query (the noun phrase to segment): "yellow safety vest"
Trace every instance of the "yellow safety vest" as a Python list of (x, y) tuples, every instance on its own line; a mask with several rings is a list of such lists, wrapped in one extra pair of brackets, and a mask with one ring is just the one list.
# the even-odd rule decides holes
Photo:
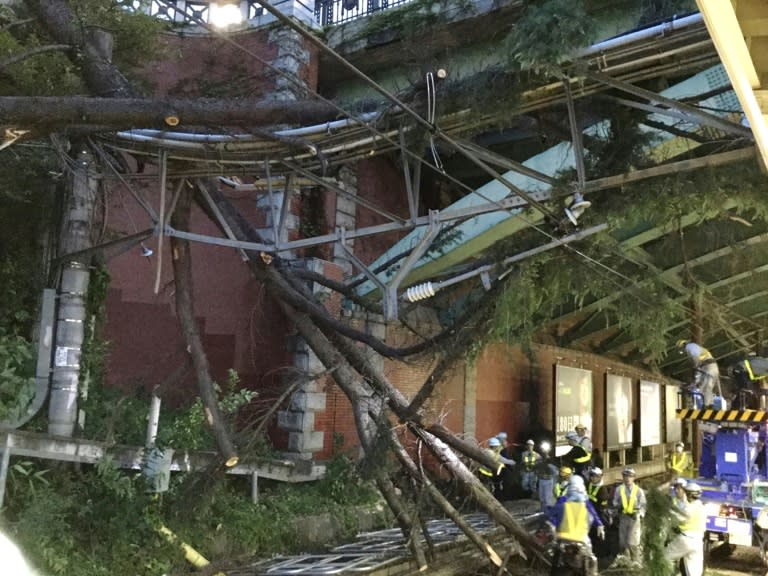
[(587, 540), (589, 529), (589, 521), (587, 507), (583, 502), (564, 502), (563, 517), (558, 528), (557, 534), (559, 538), (563, 539), (583, 542)]
[(713, 359), (713, 357), (711, 353), (706, 349), (702, 347), (701, 349), (702, 351), (697, 358), (699, 362), (704, 362), (702, 361)]
[(636, 503), (639, 487), (635, 484), (632, 488), (630, 492), (629, 498), (627, 499), (626, 486), (622, 484), (619, 488), (621, 498), (622, 508), (622, 512), (625, 514), (633, 514), (635, 511), (634, 507)]
[(687, 503), (686, 509), (687, 519), (679, 525), (680, 532), (688, 534), (691, 533), (699, 534), (699, 533), (703, 534), (706, 529), (706, 516), (703, 503), (699, 500), (695, 500)]
[(601, 500), (603, 501), (598, 502), (598, 493), (603, 484), (593, 485), (595, 484), (589, 484), (587, 487), (587, 494), (589, 498), (593, 503), (597, 504), (599, 503), (602, 507), (608, 502), (605, 500)]
[(678, 473), (682, 474), (687, 467), (687, 453), (683, 452), (679, 454), (675, 453), (671, 453), (671, 468)]
[(539, 458), (539, 453), (527, 451), (523, 453), (523, 461), (527, 470), (531, 470)]
[(554, 490), (554, 494), (556, 498), (560, 498), (567, 490), (568, 484), (563, 485), (562, 486), (560, 482), (556, 482), (553, 489)]
[(498, 465), (496, 474), (495, 473), (483, 465), (480, 466), (479, 470), (482, 475), (489, 477), (493, 477), (494, 475), (499, 473), (503, 465), (500, 461), (500, 452), (495, 451), (489, 449), (488, 452), (490, 452)]
[(579, 464), (586, 463), (590, 461), (592, 456), (591, 453), (586, 450), (583, 446), (579, 445), (584, 451), (584, 455), (582, 457), (576, 458), (575, 457), (574, 462)]

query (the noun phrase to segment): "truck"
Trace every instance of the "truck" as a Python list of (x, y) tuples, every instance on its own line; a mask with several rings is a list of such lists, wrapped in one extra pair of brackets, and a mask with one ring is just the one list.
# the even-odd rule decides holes
[[(768, 411), (757, 407), (747, 409), (748, 402), (737, 402), (741, 407), (728, 409), (723, 405), (705, 409), (682, 393), (676, 414), (677, 418), (697, 423), (702, 447), (697, 482), (702, 488), (702, 498), (706, 513), (705, 554), (709, 553), (715, 543), (720, 541), (732, 552), (734, 546), (753, 546), (759, 548), (763, 564), (768, 568), (768, 477), (766, 469), (766, 437), (768, 433)], [(765, 396), (761, 394), (756, 404), (765, 406)], [(686, 403), (688, 407), (680, 407), (680, 403)]]

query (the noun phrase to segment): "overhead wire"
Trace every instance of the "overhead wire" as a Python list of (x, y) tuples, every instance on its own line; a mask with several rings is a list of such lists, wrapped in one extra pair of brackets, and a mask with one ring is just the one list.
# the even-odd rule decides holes
[[(558, 240), (555, 236), (524, 217), (519, 209), (509, 209), (496, 200), (490, 198), (451, 176), (444, 171), (434, 144), (434, 135), (438, 136), (449, 144), (453, 148), (510, 189), (544, 214), (551, 218), (555, 217), (547, 208), (510, 183), (502, 176), (456, 142), (435, 125), (435, 107), (434, 78), (427, 74), (427, 119), (423, 117), (396, 96), (384, 88), (327, 45), (304, 26), (286, 16), (267, 2), (259, 1), (263, 8), (277, 19), (306, 38), (335, 59), (392, 103), (428, 130), (434, 165), (428, 162), (408, 148), (390, 138), (367, 123), (360, 124), (413, 159), (439, 172), (454, 183), (493, 204), (498, 205), (500, 210), (520, 219), (533, 229), (553, 240)], [(352, 118), (357, 120), (357, 116), (302, 84), (293, 76), (274, 66), (226, 35), (216, 30), (198, 17), (192, 15), (191, 18), (211, 33), (224, 40), (255, 59), (265, 66), (297, 85), (305, 92), (314, 96)], [(617, 277), (635, 286), (636, 281), (615, 269), (597, 260), (568, 244), (564, 244), (565, 248), (588, 262), (624, 291), (628, 286), (618, 283)], [(158, 0), (174, 11), (179, 9), (168, 0)], [(619, 253), (619, 257), (638, 265), (623, 254)]]

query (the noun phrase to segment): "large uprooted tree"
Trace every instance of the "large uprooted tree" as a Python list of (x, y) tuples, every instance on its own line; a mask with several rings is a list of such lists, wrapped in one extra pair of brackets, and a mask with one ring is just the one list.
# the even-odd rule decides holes
[[(503, 561), (483, 537), (471, 529), (407, 451), (391, 427), (393, 418), (421, 441), (470, 495), (530, 553), (539, 556), (538, 548), (529, 535), (476, 478), (459, 456), (464, 456), (488, 466), (495, 466), (491, 458), (475, 445), (459, 437), (421, 410), (449, 363), (471, 344), (474, 332), (489, 318), (500, 285), (487, 293), (479, 305), (448, 330), (409, 348), (395, 348), (366, 333), (360, 332), (334, 318), (307, 288), (307, 278), (341, 290), (329, 280), (298, 272), (277, 256), (246, 251), (248, 266), (327, 369), (352, 404), (359, 438), (367, 453), (388, 449), (400, 469), (429, 494), (436, 504), (463, 529), (469, 538), (498, 566)], [(51, 42), (14, 56), (14, 63), (47, 51), (68, 57), (70, 74), (76, 74), (93, 97), (32, 98), (24, 95), (0, 98), (0, 119), (7, 128), (6, 139), (43, 137), (54, 132), (63, 154), (67, 150), (79, 161), (67, 164), (70, 193), (77, 196), (104, 159), (88, 137), (98, 130), (112, 131), (127, 127), (156, 127), (169, 117), (181, 117), (186, 124), (240, 126), (269, 131), (270, 127), (285, 122), (319, 122), (336, 116), (334, 106), (316, 102), (272, 103), (252, 101), (176, 101), (144, 99), (87, 33), (66, 0), (24, 0)], [(189, 242), (182, 239), (172, 238), (177, 312), (190, 355), (200, 393), (224, 461), (235, 462), (238, 452), (220, 412), (193, 311)], [(369, 359), (370, 352), (390, 358), (400, 359), (437, 349), (441, 359), (418, 393), (410, 402)], [(258, 233), (208, 180), (197, 180), (194, 188), (182, 187), (171, 219), (175, 229), (187, 230), (196, 189), (210, 195), (236, 239), (263, 242)], [(420, 566), (426, 566), (426, 556), (414, 532), (419, 526), (405, 495), (395, 488), (390, 469), (382, 466), (372, 471), (377, 486), (394, 512)], [(73, 247), (88, 256), (87, 242)]]

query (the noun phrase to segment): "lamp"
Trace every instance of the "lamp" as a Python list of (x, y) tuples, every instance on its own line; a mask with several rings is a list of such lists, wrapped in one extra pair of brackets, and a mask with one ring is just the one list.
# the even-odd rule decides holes
[(576, 192), (570, 205), (565, 210), (565, 214), (574, 226), (578, 226), (578, 218), (582, 215), (585, 210), (591, 206), (591, 202), (584, 199), (582, 193)]
[(218, 0), (210, 4), (210, 16), (209, 21), (215, 27), (220, 28), (224, 28), (232, 25), (241, 23), (243, 20), (243, 15), (241, 11), (240, 2), (237, 0)]

